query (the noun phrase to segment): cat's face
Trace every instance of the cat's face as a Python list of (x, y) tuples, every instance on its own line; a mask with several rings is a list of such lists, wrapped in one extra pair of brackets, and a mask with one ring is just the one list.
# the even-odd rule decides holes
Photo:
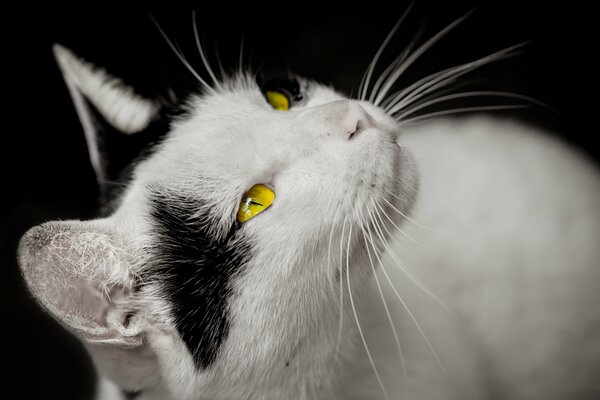
[[(92, 221), (48, 222), (26, 233), (20, 245), (20, 264), (29, 286), (39, 302), (85, 341), (101, 371), (127, 390), (153, 391), (174, 398), (189, 398), (196, 394), (237, 396), (242, 386), (249, 394), (277, 384), (312, 364), (316, 376), (334, 364), (339, 311), (347, 306), (338, 302), (340, 287), (357, 289), (371, 272), (365, 242), (380, 247), (384, 212), (399, 224), (399, 212), (408, 212), (415, 193), (415, 174), (408, 155), (397, 142), (400, 130), (393, 118), (369, 102), (352, 100), (316, 82), (291, 76), (280, 82), (257, 83), (253, 76), (239, 75), (186, 100), (184, 113), (168, 124), (168, 131), (151, 152), (138, 161), (110, 216)], [(160, 118), (160, 104), (137, 97), (122, 84), (106, 79), (105, 74), (76, 58), (66, 49), (56, 48), (57, 56), (86, 131), (92, 162), (103, 184), (109, 160), (104, 160), (97, 142), (103, 123), (130, 136), (142, 134)], [(261, 183), (275, 193), (271, 206), (245, 220), (235, 218), (250, 188)]]

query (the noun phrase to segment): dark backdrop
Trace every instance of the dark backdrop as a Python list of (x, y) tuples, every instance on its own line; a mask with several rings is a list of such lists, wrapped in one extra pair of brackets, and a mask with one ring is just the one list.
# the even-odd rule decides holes
[[(3, 11), (4, 26), (11, 26), (3, 36), (4, 98), (2, 161), (3, 206), (0, 212), (0, 277), (2, 372), (0, 398), (89, 398), (94, 380), (88, 360), (77, 341), (64, 333), (50, 318), (42, 314), (27, 295), (16, 268), (15, 251), (19, 237), (31, 226), (53, 219), (91, 218), (95, 215), (97, 190), (80, 125), (51, 53), (51, 43), (62, 43), (87, 59), (104, 66), (147, 95), (161, 93), (168, 85), (183, 92), (195, 82), (160, 38), (145, 9), (126, 9), (97, 4), (89, 7), (49, 8), (24, 7)], [(538, 98), (561, 111), (558, 115), (537, 107), (507, 115), (544, 127), (598, 158), (596, 100), (587, 100), (597, 95), (597, 62), (592, 60), (597, 54), (597, 23), (590, 8), (571, 3), (556, 5), (511, 0), (488, 2), (457, 1), (437, 3), (429, 1), (418, 2), (407, 24), (401, 28), (383, 59), (384, 64), (400, 51), (423, 22), (425, 39), (479, 3), (479, 10), (412, 67), (400, 83), (407, 84), (424, 74), (466, 61), (525, 40), (534, 39), (523, 56), (487, 68), (477, 75), (476, 88), (514, 91)], [(295, 2), (277, 7), (255, 2), (253, 6), (224, 5), (220, 10), (197, 10), (200, 32), (214, 66), (219, 56), (226, 69), (237, 66), (240, 46), (243, 37), (246, 61), (256, 68), (272, 69), (287, 68), (335, 86), (346, 93), (356, 92), (364, 68), (408, 2), (400, 2), (392, 8), (365, 1), (361, 8), (317, 8)], [(200, 67), (192, 36), (191, 9), (149, 9), (194, 64)]]

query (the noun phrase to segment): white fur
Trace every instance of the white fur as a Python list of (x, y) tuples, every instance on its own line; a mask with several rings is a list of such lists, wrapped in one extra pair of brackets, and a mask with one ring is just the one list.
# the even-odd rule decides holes
[[(600, 281), (600, 252), (597, 246), (600, 235), (600, 179), (597, 169), (573, 149), (540, 131), (511, 121), (478, 117), (465, 119), (439, 121), (410, 130), (399, 139), (415, 156), (421, 179), (420, 195), (410, 216), (425, 227), (407, 221), (403, 227), (405, 234), (426, 246), (419, 246), (398, 233), (393, 248), (393, 254), (454, 311), (449, 313), (414, 284), (401, 272), (388, 254), (384, 267), (394, 275), (397, 287), (433, 344), (449, 374), (444, 376), (414, 325), (393, 294), (388, 293), (388, 302), (395, 304), (409, 371), (407, 379), (397, 379), (398, 357), (389, 350), (394, 343), (376, 295), (366, 305), (365, 318), (373, 329), (370, 344), (377, 352), (377, 359), (385, 368), (387, 386), (401, 399), (471, 399), (494, 398), (521, 399), (594, 399), (600, 392), (600, 312), (598, 308)], [(355, 398), (376, 398), (377, 384), (372, 377), (369, 385), (357, 379), (368, 375), (364, 358), (361, 367), (348, 374), (347, 396), (359, 393)]]
[(120, 389), (111, 381), (105, 378), (102, 378), (97, 382), (95, 398), (99, 400), (120, 400), (125, 399)]
[[(395, 175), (400, 152), (392, 136), (382, 129), (390, 129), (389, 117), (379, 123), (381, 131), (366, 129), (350, 142), (347, 137), (357, 127), (357, 121), (347, 122), (351, 114), (358, 120), (365, 111), (326, 88), (315, 87), (328, 95), (313, 98), (309, 105), (287, 113), (273, 111), (254, 85), (249, 85), (243, 80), (235, 84), (235, 93), (228, 91), (197, 101), (190, 119), (176, 124), (161, 150), (137, 169), (136, 182), (124, 197), (123, 205), (112, 218), (117, 225), (137, 228), (132, 237), (143, 237), (148, 234), (145, 227), (144, 192), (136, 189), (159, 183), (175, 189), (180, 193), (210, 195), (211, 208), (197, 210), (214, 218), (214, 235), (225, 234), (234, 217), (241, 196), (253, 183), (270, 183), (276, 190), (276, 201), (264, 215), (245, 224), (244, 229), (258, 249), (237, 285), (238, 296), (231, 306), (232, 329), (216, 366), (206, 373), (198, 374), (192, 364), (190, 356), (177, 335), (154, 331), (148, 338), (149, 344), (158, 355), (166, 384), (173, 396), (191, 399), (201, 395), (211, 398), (292, 398), (333, 396), (334, 384), (332, 373), (339, 306), (331, 283), (338, 264), (327, 265), (327, 240), (333, 228), (337, 239), (342, 227), (341, 216), (347, 214), (353, 221), (352, 209), (385, 188), (390, 191), (394, 184), (389, 178), (402, 179), (404, 174), (409, 186), (410, 169)], [(148, 318), (163, 321), (171, 320), (169, 309), (162, 306)], [(365, 188), (353, 183), (360, 179), (370, 181), (372, 172), (379, 172), (373, 188)], [(354, 272), (355, 285), (365, 279), (367, 270), (361, 268)], [(164, 301), (156, 296), (151, 298), (153, 305)], [(245, 118), (244, 129), (240, 129), (239, 118)], [(347, 318), (344, 329), (351, 330), (352, 326)], [(332, 218), (339, 207), (337, 222)], [(355, 254), (353, 258), (359, 259), (365, 255)]]
[(127, 134), (132, 134), (138, 132), (147, 127), (158, 110), (158, 104), (134, 93), (133, 89), (123, 84), (121, 80), (110, 76), (103, 70), (92, 65), (75, 56), (70, 50), (56, 43), (53, 47), (54, 55), (61, 70), (83, 128), (92, 165), (99, 181), (104, 182), (106, 178), (101, 165), (102, 161), (98, 148), (96, 131), (92, 121), (90, 113), (84, 99), (90, 101), (107, 120), (116, 128)]
[[(124, 347), (116, 328), (115, 344), (87, 344), (100, 371), (123, 388), (142, 391), (142, 399), (234, 399), (383, 398), (370, 364), (364, 356), (352, 309), (354, 303), (375, 363), (390, 398), (408, 399), (554, 398), (592, 394), (600, 354), (598, 296), (600, 281), (598, 240), (600, 229), (598, 206), (600, 180), (596, 169), (566, 146), (518, 124), (486, 119), (434, 123), (405, 132), (382, 110), (366, 102), (350, 101), (327, 87), (307, 82), (309, 101), (283, 113), (271, 109), (250, 77), (239, 77), (212, 94), (189, 101), (190, 117), (174, 123), (171, 133), (154, 155), (139, 165), (116, 213), (102, 222), (112, 244), (119, 243), (126, 271), (117, 276), (142, 276), (153, 232), (149, 223), (148, 188), (175, 190), (191, 200), (197, 196), (208, 202), (196, 211), (212, 221), (212, 235), (223, 237), (233, 222), (240, 198), (253, 183), (269, 183), (277, 197), (270, 209), (244, 224), (243, 231), (256, 250), (235, 286), (230, 306), (231, 329), (213, 367), (199, 372), (174, 326), (170, 303), (162, 297), (158, 282), (148, 282), (134, 295), (121, 290), (112, 311), (135, 308), (136, 342)], [(390, 327), (371, 281), (374, 252), (367, 253), (358, 223), (380, 209), (425, 248), (400, 235), (392, 236), (394, 252), (453, 312), (449, 312), (417, 288), (387, 256), (383, 262), (449, 374), (444, 376), (420, 333), (387, 285), (383, 285), (405, 354), (407, 377), (403, 377)], [(77, 249), (71, 263), (48, 263), (32, 254), (29, 240), (22, 243), (21, 264), (33, 293), (52, 311), (60, 296), (37, 283), (39, 270), (48, 264), (54, 269), (66, 268), (67, 279), (80, 269), (79, 256), (103, 251), (100, 241)], [(94, 222), (71, 222), (58, 225), (76, 233), (95, 226)], [(417, 186), (416, 162), (421, 187), (409, 221), (394, 211), (409, 213)], [(341, 309), (337, 273), (347, 265), (351, 279), (343, 272)], [(42, 254), (66, 254), (55, 246), (45, 245)], [(340, 311), (342, 319), (339, 353), (337, 346)], [(366, 127), (349, 140), (349, 135), (356, 126)], [(80, 74), (95, 74), (94, 69), (81, 67)]]
[(104, 71), (76, 57), (69, 49), (57, 44), (53, 46), (54, 53), (60, 67), (69, 85), (74, 84), (76, 89), (96, 106), (105, 118), (118, 129), (128, 134), (132, 134), (141, 130), (147, 126), (157, 110), (157, 105), (152, 101), (146, 99), (135, 93), (132, 88), (124, 85), (121, 80), (110, 76)]

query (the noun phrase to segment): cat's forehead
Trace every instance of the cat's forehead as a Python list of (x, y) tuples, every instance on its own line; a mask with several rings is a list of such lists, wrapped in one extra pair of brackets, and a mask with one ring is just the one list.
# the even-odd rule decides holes
[[(172, 123), (170, 131), (152, 156), (138, 167), (133, 187), (152, 188), (142, 192), (151, 194), (158, 188), (159, 192), (181, 192), (203, 204), (211, 205), (210, 211), (226, 230), (242, 193), (256, 183), (273, 183), (276, 176), (285, 175), (311, 153), (319, 151), (320, 143), (315, 139), (311, 125), (316, 124), (311, 109), (346, 98), (329, 87), (308, 79), (292, 76), (287, 79), (297, 82), (300, 92), (299, 99), (286, 111), (275, 110), (268, 102), (265, 95), (269, 82), (261, 84), (256, 77), (244, 74), (225, 81), (213, 92), (195, 95), (188, 99), (184, 106), (186, 112)], [(305, 168), (305, 174), (313, 174), (316, 184), (324, 173)], [(217, 215), (228, 215), (219, 219)]]
[(254, 76), (240, 75), (224, 82), (218, 90), (189, 98), (183, 106), (186, 112), (172, 123), (171, 130), (164, 141), (152, 168), (159, 177), (162, 172), (179, 175), (194, 174), (217, 180), (256, 179), (264, 179), (284, 162), (290, 162), (292, 154), (303, 148), (314, 146), (307, 131), (311, 123), (309, 114), (303, 111), (346, 98), (331, 88), (311, 80), (294, 76), (287, 78), (297, 82), (300, 92), (299, 100), (295, 101), (288, 111), (277, 111), (265, 99), (265, 88), (268, 83), (261, 85)]
[(278, 73), (260, 77), (247, 73), (240, 73), (234, 76), (224, 80), (215, 91), (194, 96), (187, 100), (184, 105), (189, 119), (214, 119), (218, 116), (225, 117), (225, 121), (230, 120), (242, 120), (251, 116), (245, 112), (252, 112), (258, 109), (272, 111), (272, 107), (265, 101), (265, 93), (270, 90), (280, 90), (289, 85), (297, 86), (298, 97), (289, 111), (293, 112), (303, 108), (315, 106), (346, 98), (346, 97), (331, 87), (314, 80), (290, 73), (282, 77)]

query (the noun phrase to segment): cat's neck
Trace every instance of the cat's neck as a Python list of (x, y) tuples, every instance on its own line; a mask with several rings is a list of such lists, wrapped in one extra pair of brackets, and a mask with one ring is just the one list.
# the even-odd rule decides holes
[[(269, 343), (273, 341), (268, 334), (247, 359), (233, 365), (209, 371), (199, 385), (190, 385), (189, 393), (183, 398), (190, 399), (239, 399), (243, 398), (270, 399), (325, 399), (334, 398), (343, 372), (343, 365), (352, 355), (357, 342), (355, 321), (350, 319), (351, 311), (345, 310), (341, 330), (338, 324), (338, 317), (334, 318), (334, 322), (322, 327), (320, 331), (295, 344), (291, 352), (278, 349), (269, 349)], [(165, 383), (142, 390), (136, 400), (153, 400), (164, 399), (166, 393), (173, 393), (169, 388), (174, 383)], [(259, 361), (253, 357), (262, 352), (270, 362)], [(338, 346), (337, 337), (340, 329), (343, 333)]]
[[(315, 308), (310, 314), (304, 310), (295, 316), (281, 316), (284, 320), (278, 323), (277, 318), (261, 321), (254, 319), (255, 324), (263, 325), (263, 334), (246, 353), (250, 355), (248, 359), (236, 360), (237, 365), (217, 371), (208, 398), (233, 398), (290, 399), (335, 398), (334, 393), (342, 372), (344, 362), (353, 354), (358, 333), (347, 291), (342, 298), (341, 308), (337, 295), (327, 301), (321, 300), (315, 301)], [(310, 321), (299, 317), (313, 314)], [(237, 323), (241, 323), (242, 318), (236, 318)], [(232, 337), (232, 342), (241, 342)], [(278, 306), (280, 310), (287, 307)], [(243, 329), (236, 332), (247, 331)]]
[[(291, 306), (284, 306), (273, 299), (265, 303), (260, 311), (251, 309), (246, 304), (231, 310), (236, 326), (232, 329), (222, 355), (224, 361), (200, 375), (183, 371), (178, 381), (166, 382), (142, 391), (138, 399), (143, 400), (163, 399), (165, 393), (172, 392), (169, 388), (176, 387), (179, 393), (186, 392), (186, 399), (204, 398), (219, 399), (245, 398), (276, 399), (288, 398), (293, 399), (334, 398), (346, 363), (354, 354), (359, 338), (351, 302), (348, 295), (348, 283), (345, 273), (338, 280), (327, 284), (344, 290), (340, 305), (339, 292), (333, 292), (312, 302), (313, 306), (311, 310), (304, 309), (291, 315), (281, 315), (281, 309), (295, 309)], [(360, 304), (362, 280), (368, 279), (368, 274), (359, 273), (357, 262), (365, 263), (360, 256), (350, 265), (352, 280), (354, 302)], [(180, 359), (162, 360), (168, 368), (183, 370)], [(247, 343), (250, 337), (254, 338), (249, 348), (235, 348), (236, 344)], [(274, 287), (269, 296), (280, 297)], [(242, 287), (246, 290), (251, 290), (247, 280)], [(298, 279), (297, 284), (315, 284)], [(241, 340), (240, 335), (245, 335), (245, 341)], [(238, 358), (239, 353), (248, 355)], [(303, 293), (299, 288), (296, 293)]]

